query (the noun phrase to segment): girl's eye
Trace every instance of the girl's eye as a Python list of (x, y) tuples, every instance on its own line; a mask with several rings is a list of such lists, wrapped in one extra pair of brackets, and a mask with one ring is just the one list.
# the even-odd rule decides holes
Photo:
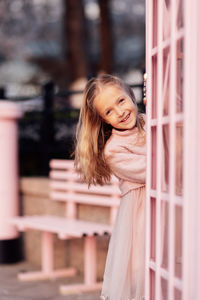
[(106, 113), (106, 115), (109, 115), (111, 112), (111, 110), (108, 110)]
[(123, 99), (122, 97), (119, 101), (119, 103), (121, 103), (125, 101), (124, 97)]

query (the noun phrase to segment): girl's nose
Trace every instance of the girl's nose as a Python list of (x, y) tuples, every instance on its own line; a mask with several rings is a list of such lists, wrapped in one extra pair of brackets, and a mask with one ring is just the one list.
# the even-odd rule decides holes
[(124, 115), (124, 111), (122, 109), (118, 108), (116, 108), (117, 115), (120, 117), (122, 117)]

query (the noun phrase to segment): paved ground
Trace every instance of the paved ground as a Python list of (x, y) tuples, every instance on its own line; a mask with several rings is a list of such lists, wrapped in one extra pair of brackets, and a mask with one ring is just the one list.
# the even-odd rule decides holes
[(0, 300), (61, 300), (99, 300), (100, 292), (85, 293), (73, 295), (64, 296), (59, 294), (59, 285), (64, 284), (75, 282), (81, 282), (81, 278), (77, 277), (72, 279), (67, 278), (61, 279), (40, 281), (30, 282), (22, 282), (17, 280), (17, 274), (19, 271), (32, 269), (34, 268), (24, 262), (20, 263), (7, 265), (0, 265)]

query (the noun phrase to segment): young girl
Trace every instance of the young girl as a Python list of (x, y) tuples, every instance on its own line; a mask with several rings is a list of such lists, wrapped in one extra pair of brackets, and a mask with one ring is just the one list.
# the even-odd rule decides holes
[(144, 296), (144, 225), (145, 187), (146, 152), (145, 150), (145, 124), (144, 115), (138, 113), (136, 101), (134, 94), (131, 88), (117, 77), (109, 75), (100, 75), (99, 77), (90, 79), (85, 88), (83, 104), (81, 109), (79, 123), (77, 129), (77, 144), (75, 152), (75, 165), (86, 181), (90, 184), (98, 184), (102, 185), (108, 182), (112, 173), (119, 178), (119, 185), (122, 195), (121, 201), (110, 242), (107, 257), (102, 290), (100, 299), (109, 300), (142, 300)]

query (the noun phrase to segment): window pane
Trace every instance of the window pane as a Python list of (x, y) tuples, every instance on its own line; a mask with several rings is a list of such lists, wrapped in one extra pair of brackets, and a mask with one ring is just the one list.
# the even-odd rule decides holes
[(151, 187), (152, 189), (156, 189), (156, 162), (157, 152), (156, 154), (157, 148), (157, 127), (155, 126), (154, 125), (151, 129), (151, 133), (152, 137), (151, 144), (152, 149), (150, 150), (152, 151), (151, 154)]
[(151, 202), (150, 213), (151, 213), (150, 218), (150, 232), (151, 236), (150, 255), (151, 259), (155, 261), (156, 253), (156, 200), (155, 198), (151, 198)]
[(182, 207), (178, 206), (176, 206), (175, 209), (175, 237), (174, 235), (175, 241), (174, 240), (175, 248), (175, 265), (174, 263), (175, 268), (174, 272), (176, 277), (181, 278), (182, 276)]

